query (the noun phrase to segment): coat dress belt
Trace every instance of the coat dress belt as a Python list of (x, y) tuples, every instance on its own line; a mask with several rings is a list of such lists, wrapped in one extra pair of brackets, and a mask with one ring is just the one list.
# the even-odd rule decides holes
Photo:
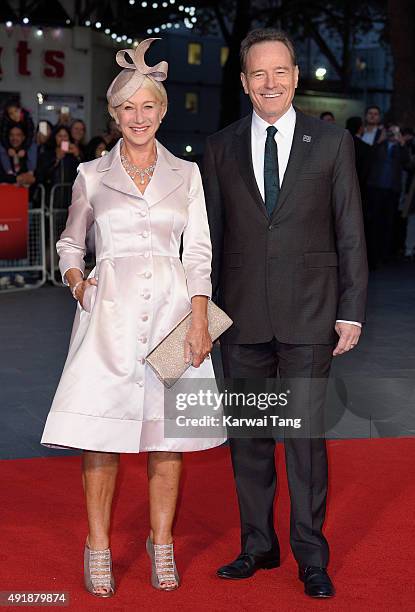
[(138, 252), (131, 253), (127, 255), (126, 254), (100, 257), (96, 257), (96, 264), (97, 266), (106, 260), (123, 259), (133, 257), (146, 257), (146, 258), (150, 256), (155, 257), (164, 257), (174, 259), (180, 259), (179, 254), (174, 254), (155, 252), (148, 249)]

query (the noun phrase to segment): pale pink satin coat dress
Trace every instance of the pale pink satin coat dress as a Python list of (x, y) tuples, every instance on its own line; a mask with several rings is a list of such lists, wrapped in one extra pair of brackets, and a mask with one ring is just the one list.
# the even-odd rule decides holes
[[(78, 304), (66, 363), (45, 426), (41, 443), (48, 446), (111, 452), (170, 451), (194, 451), (219, 446), (225, 438), (164, 438), (164, 402), (163, 385), (145, 361), (146, 356), (191, 308), (191, 298), (195, 295), (211, 296), (211, 244), (201, 178), (197, 164), (178, 159), (157, 141), (158, 161), (152, 178), (143, 196), (120, 163), (120, 140), (109, 154), (99, 159), (80, 164), (74, 187), (66, 228), (57, 244), (62, 275), (70, 268), (84, 270), (85, 238), (90, 227), (95, 223), (96, 267), (91, 274), (98, 279), (98, 287), (87, 289), (92, 307), (89, 313)], [(199, 368), (190, 367), (184, 376), (202, 379), (215, 378), (211, 360), (205, 360)], [(180, 241), (183, 233), (182, 262), (179, 258)]]

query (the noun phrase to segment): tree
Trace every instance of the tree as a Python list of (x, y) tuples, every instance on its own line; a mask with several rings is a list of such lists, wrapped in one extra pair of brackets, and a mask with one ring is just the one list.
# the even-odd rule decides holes
[(228, 47), (228, 57), (223, 69), (221, 93), (221, 106), (220, 127), (225, 126), (240, 117), (240, 90), (241, 86), (240, 75), (239, 49), (242, 41), (250, 29), (252, 21), (251, 8), (251, 0), (239, 0), (236, 4), (234, 17), (231, 29), (227, 26), (223, 10), (223, 3), (215, 2), (214, 10), (224, 38)]
[(339, 79), (341, 91), (346, 92), (350, 90), (353, 65), (353, 48), (362, 36), (371, 30), (375, 24), (384, 24), (384, 0), (371, 0), (363, 3), (359, 0), (328, 0), (324, 1), (296, 0), (223, 0), (206, 1), (201, 0), (193, 3), (199, 8), (199, 31), (219, 29), (229, 49), (229, 56), (224, 68), (221, 95), (221, 112), (220, 123), (221, 127), (239, 118), (240, 114), (240, 83), (239, 50), (241, 42), (251, 28), (258, 27), (275, 27), (283, 29), (297, 40), (313, 40), (333, 68)]
[(394, 88), (390, 115), (393, 120), (408, 126), (415, 126), (415, 109), (414, 105), (415, 95), (415, 73), (413, 67), (415, 52), (415, 6), (412, 0), (388, 0), (389, 36), (394, 62)]
[[(377, 26), (385, 24), (385, 11), (384, 0), (372, 0), (368, 2), (361, 2), (361, 0), (330, 0), (325, 2), (321, 1), (307, 2), (300, 1), (294, 2), (287, 2), (284, 17), (287, 24), (287, 29), (298, 39), (302, 40), (309, 39), (313, 40), (321, 52), (326, 58), (339, 78), (340, 90), (344, 93), (350, 92), (353, 66), (353, 49), (362, 37)], [(377, 28), (379, 35), (381, 34), (381, 29)]]

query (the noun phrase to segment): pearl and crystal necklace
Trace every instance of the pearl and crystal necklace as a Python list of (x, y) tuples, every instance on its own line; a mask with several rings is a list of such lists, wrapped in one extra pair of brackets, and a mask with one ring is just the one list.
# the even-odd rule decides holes
[(130, 178), (134, 180), (136, 176), (140, 176), (140, 184), (143, 185), (145, 184), (145, 179), (146, 175), (150, 181), (156, 167), (157, 159), (157, 153), (156, 158), (153, 164), (145, 168), (140, 168), (134, 164), (127, 158), (123, 152), (120, 152), (122, 164)]

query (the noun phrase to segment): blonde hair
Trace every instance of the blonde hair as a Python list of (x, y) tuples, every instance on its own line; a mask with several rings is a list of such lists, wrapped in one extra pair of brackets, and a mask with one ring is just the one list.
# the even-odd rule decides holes
[[(150, 90), (156, 97), (164, 109), (165, 109), (163, 117), (166, 114), (168, 105), (168, 101), (167, 92), (164, 86), (161, 82), (156, 82), (152, 79), (147, 76), (145, 76), (143, 81), (139, 89), (145, 88)], [(115, 107), (108, 104), (108, 111), (111, 117), (117, 122), (117, 109), (121, 104)]]

